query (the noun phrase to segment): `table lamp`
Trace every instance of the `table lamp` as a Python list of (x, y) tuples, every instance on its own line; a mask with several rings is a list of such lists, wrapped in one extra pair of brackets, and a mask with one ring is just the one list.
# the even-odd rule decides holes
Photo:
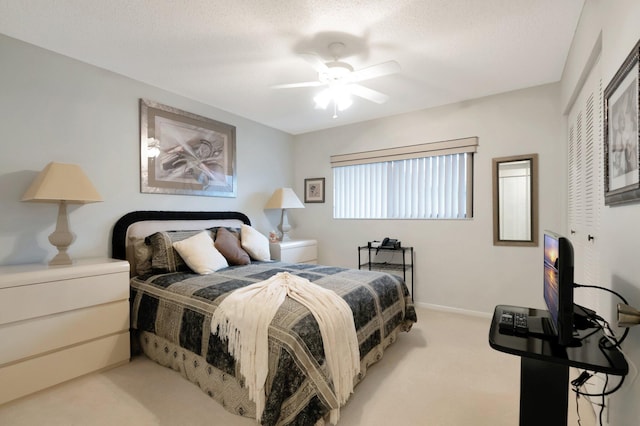
[(48, 265), (68, 265), (73, 262), (67, 252), (68, 248), (75, 239), (75, 235), (70, 231), (66, 207), (68, 203), (81, 204), (103, 201), (101, 197), (81, 168), (77, 165), (51, 162), (37, 176), (23, 196), (22, 201), (59, 203), (58, 215), (56, 229), (49, 237), (49, 242), (58, 249), (58, 254), (50, 261)]
[(294, 208), (304, 208), (304, 206), (291, 188), (278, 188), (273, 194), (265, 206), (265, 209), (282, 209), (281, 220), (278, 227), (281, 233), (281, 241), (288, 241), (290, 238), (287, 233), (291, 230), (291, 226), (289, 225), (286, 210)]

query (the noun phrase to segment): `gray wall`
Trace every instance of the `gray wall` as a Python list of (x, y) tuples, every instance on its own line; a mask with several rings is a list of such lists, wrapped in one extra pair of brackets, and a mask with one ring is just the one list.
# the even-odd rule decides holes
[[(57, 211), (57, 205), (20, 202), (22, 195), (38, 172), (51, 161), (77, 163), (82, 167), (102, 196), (105, 202), (69, 207), (70, 227), (78, 237), (69, 250), (72, 257), (110, 256), (109, 241), (113, 224), (121, 215), (134, 210), (237, 210), (245, 212), (261, 232), (268, 233), (280, 219), (262, 208), (275, 188), (292, 184), (292, 136), (220, 110), (30, 45), (0, 35), (0, 126), (2, 130), (0, 138), (0, 264), (40, 262), (50, 259), (55, 253), (47, 238), (54, 228)], [(139, 174), (139, 98), (145, 98), (236, 126), (237, 142), (238, 198), (230, 198), (145, 194), (140, 193)]]

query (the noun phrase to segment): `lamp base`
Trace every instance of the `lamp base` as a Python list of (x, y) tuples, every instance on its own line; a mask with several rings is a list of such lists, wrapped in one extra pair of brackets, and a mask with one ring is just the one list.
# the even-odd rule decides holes
[(278, 227), (281, 232), (281, 241), (289, 241), (292, 239), (288, 236), (288, 232), (292, 229), (288, 222), (288, 219), (286, 209), (283, 208), (282, 211), (281, 217), (281, 221)]
[(65, 265), (70, 265), (73, 263), (72, 260), (69, 255), (65, 252), (59, 252), (56, 256), (49, 261), (48, 265), (52, 266)]
[(282, 237), (281, 235), (280, 241), (284, 242), (285, 241), (291, 241), (291, 239), (287, 233), (286, 232), (282, 232)]
[(68, 219), (65, 201), (60, 201), (57, 222), (55, 231), (49, 235), (49, 242), (58, 249), (58, 253), (48, 264), (52, 266), (59, 265), (69, 265), (73, 263), (67, 252), (68, 247), (73, 243), (75, 236), (69, 229)]

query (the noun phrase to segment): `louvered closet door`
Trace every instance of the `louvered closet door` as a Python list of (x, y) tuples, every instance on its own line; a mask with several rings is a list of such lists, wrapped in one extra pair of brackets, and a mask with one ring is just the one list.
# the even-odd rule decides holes
[[(590, 285), (601, 285), (600, 256), (598, 240), (600, 229), (601, 212), (604, 206), (603, 175), (603, 111), (602, 88), (600, 73), (600, 63), (599, 58), (593, 66), (568, 116), (568, 221), (570, 233), (569, 237), (574, 247), (575, 255), (575, 282)], [(578, 290), (575, 295), (577, 303), (585, 305), (600, 311), (597, 297), (588, 297), (593, 292)]]

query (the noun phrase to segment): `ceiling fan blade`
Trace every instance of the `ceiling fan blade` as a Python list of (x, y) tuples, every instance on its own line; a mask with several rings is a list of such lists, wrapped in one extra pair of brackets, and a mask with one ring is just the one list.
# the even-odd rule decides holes
[(320, 86), (326, 84), (319, 81), (311, 81), (307, 82), (296, 83), (286, 84), (274, 85), (270, 87), (272, 88), (277, 89), (289, 88), (310, 87), (315, 87)]
[(362, 81), (370, 79), (399, 72), (401, 68), (397, 62), (393, 61), (386, 62), (371, 66), (358, 70), (352, 72), (349, 76), (349, 80), (356, 82)]
[(388, 101), (389, 97), (382, 93), (366, 87), (362, 86), (358, 84), (351, 84), (349, 86), (352, 94), (373, 102), (375, 103), (382, 104)]
[(303, 53), (299, 55), (308, 63), (319, 73), (326, 72), (328, 68), (324, 61), (318, 55), (311, 53)]

